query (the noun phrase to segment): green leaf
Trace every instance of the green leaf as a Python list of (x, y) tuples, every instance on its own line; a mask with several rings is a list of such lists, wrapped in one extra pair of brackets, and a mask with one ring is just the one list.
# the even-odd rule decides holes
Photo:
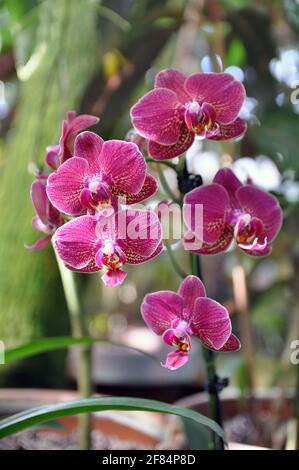
[(16, 360), (19, 360), (31, 357), (41, 353), (67, 348), (74, 345), (91, 345), (97, 343), (105, 343), (113, 345), (117, 347), (122, 347), (127, 348), (145, 355), (149, 357), (154, 360), (158, 360), (153, 356), (149, 354), (136, 348), (135, 348), (122, 344), (118, 343), (114, 343), (108, 340), (86, 337), (77, 338), (66, 336), (61, 336), (57, 337), (53, 337), (30, 342), (20, 346), (6, 350), (5, 353), (5, 363), (9, 363)]
[(65, 416), (109, 410), (117, 410), (121, 411), (128, 410), (157, 412), (174, 415), (188, 419), (199, 425), (207, 427), (218, 435), (224, 440), (225, 438), (223, 429), (216, 423), (210, 419), (192, 410), (179, 407), (153, 400), (125, 397), (104, 397), (100, 398), (93, 398), (67, 402), (34, 408), (14, 415), (0, 421), (0, 439), (10, 435), (45, 422)]
[(209, 428), (205, 426), (200, 425), (195, 421), (188, 419), (184, 418), (182, 419), (187, 442), (190, 449), (195, 450), (202, 450), (209, 449), (210, 444), (211, 440), (211, 432)]

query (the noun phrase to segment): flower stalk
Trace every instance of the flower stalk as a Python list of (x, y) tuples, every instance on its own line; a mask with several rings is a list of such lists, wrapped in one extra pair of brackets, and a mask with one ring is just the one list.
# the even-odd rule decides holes
[[(209, 413), (210, 417), (222, 427), (222, 417), (220, 400), (219, 396), (219, 392), (225, 385), (225, 381), (220, 380), (216, 373), (215, 357), (214, 352), (204, 347), (202, 348), (204, 361), (205, 361), (207, 377), (207, 389), (209, 396)], [(195, 254), (190, 255), (192, 273), (202, 279), (203, 278), (202, 273), (201, 265), (199, 256)], [(224, 450), (224, 443), (222, 439), (214, 433), (212, 433), (212, 437), (210, 447), (213, 450)]]
[[(205, 361), (207, 377), (207, 389), (209, 396), (209, 416), (221, 426), (222, 426), (222, 420), (221, 407), (219, 395), (219, 391), (225, 386), (225, 381), (220, 380), (216, 373), (215, 356), (213, 352), (203, 346), (202, 348), (204, 361)], [(185, 161), (179, 180), (182, 194), (184, 197), (184, 187), (187, 192), (195, 186), (201, 186), (202, 180), (199, 176), (197, 180), (191, 180), (187, 168)], [(203, 281), (202, 269), (199, 255), (190, 252), (190, 265), (191, 273), (199, 278)], [(213, 432), (211, 436), (210, 448), (213, 450), (224, 450), (224, 441)]]
[[(81, 307), (76, 286), (74, 273), (65, 267), (62, 261), (56, 252), (54, 245), (54, 241), (52, 238), (52, 242), (59, 270), (68, 310), (72, 334), (75, 337), (88, 337), (88, 330), (84, 315)], [(91, 356), (92, 350), (90, 345), (81, 345), (79, 351), (78, 389), (82, 398), (89, 398), (92, 393), (92, 363)], [(79, 418), (79, 441), (81, 450), (89, 450), (91, 447), (91, 440), (92, 420), (90, 414), (82, 414)]]

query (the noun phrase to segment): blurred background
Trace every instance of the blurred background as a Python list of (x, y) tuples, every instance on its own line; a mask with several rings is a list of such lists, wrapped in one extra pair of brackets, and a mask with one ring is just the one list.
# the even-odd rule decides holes
[[(248, 98), (241, 112), (250, 125), (245, 138), (237, 143), (196, 143), (187, 154), (188, 170), (202, 175), (204, 182), (210, 182), (221, 165), (231, 166), (242, 181), (249, 179), (278, 197), (284, 210), (284, 224), (270, 258), (254, 259), (240, 255), (234, 250), (216, 257), (204, 257), (203, 266), (208, 294), (226, 305), (231, 314), (235, 332), (241, 337), (243, 348), (240, 353), (217, 357), (219, 374), (231, 377), (231, 383), (244, 390), (259, 386), (287, 388), (294, 383), (295, 367), (290, 363), (291, 341), (299, 337), (299, 155), (298, 115), (299, 111), (299, 6), (297, 1), (188, 0), (0, 0), (0, 338), (8, 348), (39, 338), (69, 334), (68, 314), (52, 247), (31, 254), (23, 246), (32, 243), (38, 238), (31, 226), (33, 214), (29, 193), (34, 167), (43, 165), (46, 146), (57, 143), (60, 135), (61, 123), (68, 110), (100, 116), (100, 123), (93, 129), (105, 139), (116, 138), (123, 139), (131, 128), (129, 110), (139, 97), (152, 87), (155, 75), (162, 68), (175, 67), (188, 74), (198, 71), (228, 71), (244, 82)], [(124, 343), (163, 358), (165, 353), (160, 340), (145, 328), (140, 315), (140, 305), (145, 293), (163, 289), (177, 289), (180, 279), (174, 271), (165, 252), (153, 262), (130, 269), (126, 282), (118, 289), (104, 289), (98, 275), (78, 275), (82, 302), (91, 335)], [(204, 371), (197, 344), (193, 351), (193, 358), (183, 370), (172, 373), (160, 367), (159, 362), (137, 353), (106, 344), (94, 347), (94, 383), (98, 391), (156, 398), (172, 402), (202, 387)], [(76, 388), (76, 351), (47, 353), (28, 360), (0, 367), (0, 383), (1, 387)], [(174, 247), (176, 257), (183, 268), (188, 270), (188, 256), (177, 243)], [(173, 192), (177, 191), (175, 174), (168, 168), (165, 174)], [(149, 170), (156, 176), (157, 168), (152, 164)], [(166, 198), (162, 191), (155, 199)]]

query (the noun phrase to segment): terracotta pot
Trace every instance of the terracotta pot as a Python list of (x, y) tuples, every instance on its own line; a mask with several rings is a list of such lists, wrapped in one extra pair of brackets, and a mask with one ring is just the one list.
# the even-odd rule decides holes
[[(166, 416), (162, 414), (137, 411), (105, 411), (103, 412), (93, 413), (93, 430), (98, 430), (106, 436), (110, 438), (116, 438), (117, 441), (136, 443), (138, 448), (151, 449), (156, 448), (164, 439)], [(65, 402), (78, 399), (80, 395), (76, 392), (57, 390), (31, 389), (0, 389), (0, 416), (5, 417), (34, 407), (61, 402)], [(68, 416), (55, 420), (62, 425), (61, 428), (45, 427), (37, 431), (43, 433), (45, 432), (58, 433), (63, 437), (77, 430), (78, 426), (78, 416)]]
[[(292, 405), (293, 393), (291, 390), (287, 395), (287, 397), (279, 402), (279, 406), (277, 406), (281, 391), (278, 389), (258, 389), (251, 398), (244, 399), (240, 394), (239, 389), (228, 388), (221, 393), (222, 416), (225, 428), (227, 428), (229, 421), (239, 416), (245, 416), (259, 419), (262, 417), (265, 421), (266, 429), (261, 433), (260, 440), (253, 445), (243, 444), (239, 442), (230, 442), (228, 447), (232, 450), (238, 450), (242, 449), (251, 450), (263, 449), (265, 450), (269, 447), (276, 449), (284, 449), (287, 422), (292, 418), (293, 414)], [(208, 416), (208, 393), (198, 393), (179, 400), (176, 405), (192, 409), (204, 415)]]

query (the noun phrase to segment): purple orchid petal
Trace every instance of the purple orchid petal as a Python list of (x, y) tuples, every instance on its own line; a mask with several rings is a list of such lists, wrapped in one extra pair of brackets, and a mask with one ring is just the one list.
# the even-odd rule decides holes
[(55, 247), (60, 257), (64, 262), (66, 264), (76, 269), (81, 269), (87, 266), (94, 258), (96, 253), (101, 246), (101, 242), (97, 237), (96, 233), (97, 219), (91, 216), (82, 216), (68, 222), (57, 230), (55, 240)]
[(233, 334), (231, 334), (231, 335), (223, 347), (217, 350), (210, 347), (208, 348), (212, 350), (213, 350), (217, 352), (235, 352), (240, 350), (241, 348), (241, 344), (238, 338)]
[(146, 164), (144, 159), (136, 144), (130, 142), (126, 142), (118, 140), (110, 140), (103, 144), (100, 160), (101, 171), (103, 175), (108, 177), (111, 183), (110, 185), (124, 191), (132, 193), (138, 193), (144, 184), (146, 172)]
[(203, 343), (206, 347), (218, 350), (223, 347), (228, 340), (231, 334), (231, 323), (227, 309), (217, 302), (211, 299), (203, 297), (196, 300), (193, 317), (191, 323), (191, 327), (193, 334), (197, 336)]
[(272, 242), (279, 232), (282, 224), (282, 212), (277, 200), (274, 196), (253, 185), (246, 185), (238, 189), (236, 196), (244, 212), (249, 214), (253, 217), (255, 217), (261, 220), (264, 226), (264, 234), (267, 238), (269, 245)]
[(231, 204), (234, 209), (240, 208), (240, 205), (236, 197), (236, 193), (239, 188), (243, 185), (235, 175), (231, 169), (227, 168), (223, 168), (218, 171), (213, 180), (213, 183), (219, 184), (225, 188), (229, 195)]
[(84, 114), (76, 116), (76, 113), (70, 120), (70, 128), (71, 132), (79, 132), (92, 126), (97, 124), (98, 123), (100, 119), (98, 117)]
[(46, 149), (46, 161), (48, 165), (49, 166), (53, 169), (55, 170), (59, 167), (60, 163), (60, 159), (59, 155), (60, 151), (60, 145), (51, 145), (53, 146), (48, 146)]
[(146, 257), (142, 256), (141, 254), (137, 254), (133, 251), (130, 248), (126, 247), (125, 256), (126, 254), (126, 263), (129, 264), (133, 265), (142, 264), (150, 261), (154, 259), (159, 256), (162, 252), (164, 248), (164, 246), (162, 242), (161, 242), (156, 249), (152, 254)]
[[(154, 212), (150, 211), (126, 210), (125, 214), (126, 222), (126, 229), (125, 238), (120, 239), (119, 243), (125, 254), (131, 256), (131, 262), (132, 260), (133, 254), (137, 257), (148, 258), (154, 253), (160, 244), (162, 236), (162, 232), (161, 225), (158, 218)], [(120, 226), (117, 231), (121, 230)]]
[(87, 265), (80, 269), (79, 268), (77, 269), (65, 263), (65, 266), (72, 271), (76, 272), (85, 273), (94, 273), (99, 271), (99, 268), (95, 261), (94, 257)]
[(165, 364), (161, 363), (162, 367), (163, 367), (170, 370), (176, 370), (181, 367), (187, 363), (189, 358), (189, 354), (179, 351), (173, 351), (173, 352), (168, 353)]
[(184, 85), (186, 78), (184, 74), (177, 70), (171, 69), (167, 69), (159, 72), (155, 79), (155, 88), (166, 88), (175, 92), (179, 101), (183, 104), (187, 103), (191, 99), (184, 89)]
[(32, 227), (36, 230), (43, 233), (49, 234), (49, 227), (43, 223), (39, 217), (38, 216), (34, 216), (32, 220)]
[[(183, 216), (188, 229), (195, 234), (198, 239), (210, 244), (215, 243), (222, 235), (225, 230), (226, 224), (225, 220), (227, 211), (230, 209), (229, 202), (229, 197), (227, 191), (221, 186), (215, 183), (195, 189), (187, 194), (184, 199)], [(195, 209), (200, 207), (202, 204), (202, 220), (197, 220), (194, 211)]]
[(178, 290), (178, 294), (183, 298), (184, 311), (183, 316), (184, 320), (189, 321), (193, 313), (196, 300), (201, 297), (205, 297), (206, 293), (205, 288), (202, 282), (198, 277), (192, 275), (188, 275), (182, 282)]
[(194, 241), (194, 248), (191, 243), (190, 236), (187, 237), (187, 241), (184, 237), (184, 246), (185, 250), (190, 251), (195, 254), (214, 255), (227, 250), (231, 244), (233, 239), (234, 233), (233, 229), (231, 227), (227, 226), (224, 231), (216, 242), (212, 244), (202, 243), (203, 242), (196, 243), (196, 238)]
[(33, 205), (35, 209), (36, 213), (44, 225), (48, 226), (48, 219), (49, 201), (47, 195), (46, 188), (45, 184), (40, 181), (34, 181), (31, 186), (31, 197)]
[(64, 163), (68, 159), (74, 155), (74, 143), (76, 136), (78, 132), (97, 123), (98, 122), (98, 118), (94, 116), (84, 115), (77, 116), (75, 112), (67, 112), (67, 119), (63, 121), (62, 127), (62, 131), (59, 143), (60, 145), (60, 163)]
[(56, 172), (51, 174), (48, 179), (47, 192), (49, 198), (53, 205), (61, 211), (72, 216), (77, 216), (82, 214), (83, 210), (80, 197), (82, 191), (86, 185), (87, 178), (90, 174), (88, 163), (84, 158), (72, 157), (60, 166)]
[(245, 99), (245, 90), (241, 82), (237, 81), (232, 75), (225, 73), (196, 73), (187, 78), (185, 85), (185, 89), (189, 95), (201, 103), (206, 102), (210, 104), (215, 108), (217, 121), (222, 124), (228, 124), (233, 122), (237, 117)]
[(171, 90), (164, 88), (156, 88), (155, 90), (151, 91), (144, 96), (135, 104), (131, 110), (131, 116), (132, 122), (137, 131), (144, 137), (164, 145), (172, 145), (176, 143), (179, 138), (182, 121), (179, 110), (180, 104), (177, 95)]
[(172, 325), (179, 320), (182, 319), (183, 307), (183, 300), (179, 294), (169, 291), (162, 291), (146, 295), (141, 306), (141, 313), (145, 322), (156, 334), (161, 335), (167, 330), (171, 329)]
[(31, 251), (37, 251), (42, 249), (50, 244), (51, 242), (52, 235), (47, 235), (47, 236), (42, 238), (38, 240), (32, 245), (25, 245), (26, 248)]
[(259, 242), (257, 238), (251, 245), (240, 244), (239, 242), (238, 246), (243, 252), (247, 254), (247, 255), (260, 257), (267, 256), (271, 253), (272, 249), (271, 245), (269, 245), (266, 238), (265, 237), (264, 241)]
[(235, 121), (229, 124), (220, 124), (219, 128), (217, 132), (213, 134), (207, 135), (206, 139), (221, 141), (226, 141), (235, 139), (240, 137), (245, 134), (245, 133), (247, 129), (247, 122), (239, 118), (238, 117)]
[(148, 144), (148, 151), (152, 158), (156, 160), (167, 160), (181, 155), (187, 151), (191, 146), (194, 140), (195, 136), (194, 132), (190, 132), (185, 123), (183, 122), (181, 126), (180, 133), (178, 139), (176, 143), (172, 145), (162, 145), (156, 142), (150, 140)]
[(74, 146), (74, 151), (76, 156), (85, 159), (88, 163), (91, 173), (99, 173), (101, 170), (100, 160), (100, 156), (104, 142), (103, 139), (96, 134), (89, 131), (85, 131), (78, 135), (76, 138)]
[(109, 270), (103, 274), (101, 278), (106, 286), (109, 287), (116, 287), (122, 284), (125, 279), (127, 275), (128, 274), (120, 269), (118, 269), (114, 271)]
[(156, 179), (151, 175), (147, 174), (143, 185), (141, 189), (138, 193), (130, 193), (122, 191), (115, 187), (111, 188), (111, 191), (114, 196), (123, 199), (125, 204), (135, 204), (144, 201), (156, 193), (158, 189), (158, 184)]

